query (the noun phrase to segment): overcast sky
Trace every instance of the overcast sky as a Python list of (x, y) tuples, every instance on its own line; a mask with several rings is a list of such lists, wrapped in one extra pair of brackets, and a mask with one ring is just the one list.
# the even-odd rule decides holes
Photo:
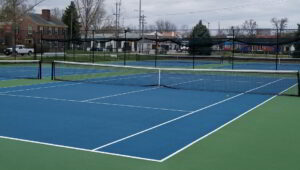
[[(228, 28), (232, 26), (242, 25), (245, 20), (254, 19), (260, 28), (270, 28), (273, 26), (270, 22), (271, 18), (275, 17), (280, 18), (286, 17), (289, 19), (288, 28), (297, 28), (297, 23), (300, 23), (300, 0), (249, 0), (245, 1), (241, 0), (146, 0), (142, 0), (142, 6), (143, 12), (146, 17), (147, 25), (153, 24), (156, 20), (161, 19), (168, 20), (176, 24), (179, 29), (184, 25), (187, 25), (190, 29), (202, 19), (204, 21), (204, 25), (210, 23), (210, 28), (218, 28), (219, 22), (221, 27), (222, 28)], [(139, 0), (122, 0), (121, 17), (123, 26), (135, 25), (138, 26), (138, 16)], [(70, 3), (70, 0), (47, 0), (36, 8), (36, 12), (40, 12), (40, 9), (47, 8), (53, 8), (57, 7), (64, 10)], [(108, 15), (113, 15), (113, 11), (115, 7), (116, 0), (106, 0), (105, 7)]]

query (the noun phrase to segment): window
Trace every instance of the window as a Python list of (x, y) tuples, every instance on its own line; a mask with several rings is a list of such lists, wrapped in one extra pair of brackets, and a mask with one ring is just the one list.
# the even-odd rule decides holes
[(16, 34), (19, 34), (20, 32), (20, 26), (18, 26), (20, 25), (16, 26)]
[(32, 35), (33, 31), (33, 27), (30, 25), (28, 25), (28, 35)]
[(26, 39), (25, 42), (26, 40), (26, 44), (31, 45), (32, 45), (33, 41), (32, 39)]
[(53, 33), (52, 30), (52, 29), (53, 28), (49, 27), (48, 31), (50, 35)]
[(43, 27), (41, 26), (39, 26), (39, 31), (42, 32), (43, 32)]
[(43, 34), (47, 35), (48, 33), (48, 27), (43, 27)]
[(55, 28), (55, 34), (58, 34), (59, 31), (58, 28)]

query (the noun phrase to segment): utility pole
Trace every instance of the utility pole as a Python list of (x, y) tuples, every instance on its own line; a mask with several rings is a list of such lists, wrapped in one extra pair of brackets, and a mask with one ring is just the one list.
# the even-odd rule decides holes
[[(119, 28), (120, 12), (121, 0), (120, 2), (116, 2), (116, 10), (114, 15), (116, 16), (115, 23), (115, 30), (116, 28), (115, 32), (115, 35), (116, 39), (119, 37)], [(117, 51), (118, 53), (118, 48), (117, 46), (118, 44), (116, 40), (115, 42), (116, 53)]]
[[(142, 37), (141, 31), (142, 33), (141, 29), (142, 31), (142, 4), (141, 0), (139, 0), (139, 37)], [(139, 41), (138, 47), (139, 45), (139, 54), (141, 51), (141, 45), (142, 45)]]
[(145, 15), (142, 15), (141, 20), (142, 31), (141, 32), (142, 42), (141, 46), (142, 54), (144, 50), (143, 46), (144, 47), (143, 43), (144, 45), (144, 30), (146, 22), (145, 21), (145, 17), (146, 19)]
[(142, 4), (141, 0), (139, 2), (139, 32), (141, 37), (142, 22), (142, 6), (141, 2)]

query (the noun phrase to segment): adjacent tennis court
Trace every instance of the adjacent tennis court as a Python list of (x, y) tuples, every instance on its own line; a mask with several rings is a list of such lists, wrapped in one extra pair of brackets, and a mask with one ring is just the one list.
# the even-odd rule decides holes
[(219, 69), (252, 70), (300, 70), (300, 60), (295, 58), (256, 57), (243, 57), (235, 56), (237, 57), (213, 56), (201, 56), (183, 55), (179, 56), (173, 55), (160, 55), (154, 56), (144, 55), (146, 56), (131, 60), (127, 59), (123, 56), (115, 61), (106, 62), (109, 64), (121, 65), (136, 66), (154, 67), (179, 68), (210, 68)]
[(212, 134), (228, 124), (244, 115), (278, 95), (299, 96), (299, 71), (244, 71), (214, 70), (170, 69), (164, 69), (137, 67), (125, 67), (108, 65), (65, 62), (54, 62), (52, 70), (52, 78), (58, 81), (37, 85), (12, 87), (8, 88), (0, 88), (0, 101), (2, 105), (0, 117), (0, 137), (6, 139), (11, 139), (91, 152), (95, 152), (124, 157), (160, 162), (167, 160), (197, 142)]

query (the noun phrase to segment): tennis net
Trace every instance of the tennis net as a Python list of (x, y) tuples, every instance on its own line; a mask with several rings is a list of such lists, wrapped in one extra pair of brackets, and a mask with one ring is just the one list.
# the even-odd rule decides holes
[[(146, 66), (161, 67), (193, 67), (208, 64), (222, 64), (224, 59), (223, 57), (213, 56), (201, 56), (181, 55), (137, 55), (136, 60), (138, 62), (144, 62), (145, 67)], [(129, 65), (135, 63), (128, 63)]]
[(206, 69), (191, 69), (169, 68), (136, 67), (130, 66), (108, 65), (102, 64), (80, 63), (72, 62), (54, 61), (52, 69), (52, 80), (68, 81), (94, 83), (109, 85), (143, 86), (156, 86), (159, 88), (167, 87), (167, 88), (191, 90), (210, 91), (233, 93), (248, 93), (274, 95), (300, 96), (299, 83), (299, 71), (288, 71), (236, 70)]
[(38, 60), (0, 60), (0, 77), (3, 78), (5, 79), (3, 80), (10, 79), (41, 79), (42, 77), (42, 66), (40, 61)]
[(294, 58), (278, 58), (264, 57), (266, 58), (260, 57), (234, 57), (232, 58), (228, 58), (227, 60), (231, 62), (233, 68), (236, 69), (255, 69), (262, 70), (260, 69), (275, 70), (300, 70), (300, 59)]

